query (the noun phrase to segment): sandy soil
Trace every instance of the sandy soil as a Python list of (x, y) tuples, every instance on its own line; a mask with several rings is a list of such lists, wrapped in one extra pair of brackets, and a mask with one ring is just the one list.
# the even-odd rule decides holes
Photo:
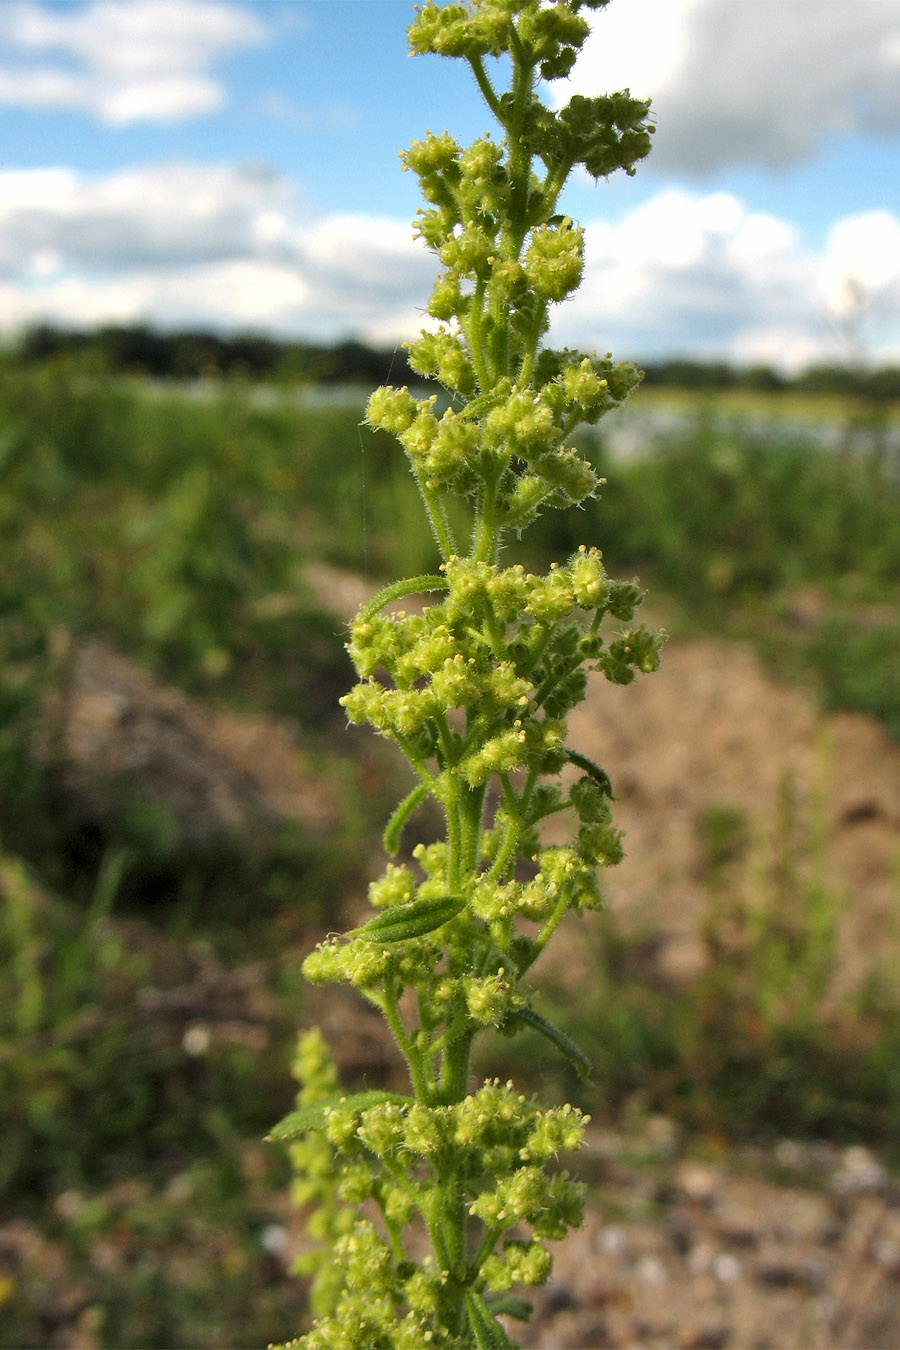
[(623, 689), (596, 678), (586, 702), (570, 717), (570, 743), (609, 771), (617, 795), (616, 818), (626, 835), (626, 861), (604, 875), (604, 887), (614, 919), (626, 927), (648, 924), (664, 936), (659, 958), (665, 972), (676, 980), (692, 978), (707, 960), (697, 929), (709, 894), (702, 881), (706, 865), (704, 825), (712, 811), (729, 810), (745, 821), (751, 865), (766, 866), (777, 852), (788, 798), (795, 837), (807, 848), (806, 869), (819, 869), (839, 912), (841, 987), (853, 986), (889, 935), (894, 943), (900, 935), (900, 749), (876, 720), (857, 713), (821, 714), (809, 697), (773, 678), (748, 646), (726, 642), (673, 640), (666, 645), (661, 670)]

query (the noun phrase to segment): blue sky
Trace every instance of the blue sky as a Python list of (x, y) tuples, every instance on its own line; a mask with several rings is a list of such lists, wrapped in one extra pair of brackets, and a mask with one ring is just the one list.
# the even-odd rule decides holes
[[(436, 266), (410, 234), (418, 187), (401, 169), (397, 151), (427, 129), (448, 129), (464, 144), (488, 128), (490, 119), (461, 63), (405, 55), (406, 0), (0, 0), (0, 329), (45, 320), (67, 324), (145, 321), (328, 339), (354, 335), (384, 343), (415, 335)], [(849, 355), (900, 362), (900, 5), (891, 0), (614, 0), (600, 15), (572, 79), (551, 86), (555, 98), (622, 87), (653, 98), (658, 127), (653, 155), (633, 179), (573, 180), (564, 205), (586, 227), (587, 265), (583, 291), (557, 313), (556, 338), (647, 360), (673, 353), (792, 366)]]

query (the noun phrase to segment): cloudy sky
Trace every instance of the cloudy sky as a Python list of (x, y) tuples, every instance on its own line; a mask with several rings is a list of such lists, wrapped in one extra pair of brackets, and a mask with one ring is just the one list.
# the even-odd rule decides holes
[[(0, 331), (42, 320), (73, 325), (141, 321), (329, 339), (354, 335), (384, 343), (416, 335), (435, 267), (409, 229), (418, 201), (415, 179), (401, 171), (396, 151), (427, 130), (449, 130), (464, 143), (486, 130), (490, 121), (461, 63), (405, 55), (406, 0), (0, 0)], [(588, 266), (581, 293), (557, 312), (554, 338), (645, 360), (676, 354), (796, 367), (848, 355), (900, 362), (900, 4), (895, 0), (614, 0), (600, 15), (573, 79), (552, 86), (560, 99), (624, 87), (653, 98), (657, 129), (653, 154), (634, 178), (572, 182), (564, 205), (587, 229)]]

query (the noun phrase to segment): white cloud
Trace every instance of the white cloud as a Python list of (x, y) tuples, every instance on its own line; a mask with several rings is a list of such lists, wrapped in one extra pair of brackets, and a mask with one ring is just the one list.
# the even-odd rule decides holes
[[(0, 314), (7, 329), (44, 319), (78, 326), (109, 321), (260, 329), (288, 335), (328, 339), (352, 334), (386, 344), (417, 335), (436, 264), (403, 221), (350, 213), (311, 218), (290, 182), (259, 167), (204, 166), (182, 163), (90, 176), (66, 168), (0, 172)], [(616, 224), (596, 220), (586, 226), (587, 268), (579, 295), (556, 312), (553, 341), (648, 360), (671, 354), (691, 354), (738, 361), (764, 361), (788, 368), (845, 355), (848, 317), (839, 306), (842, 285), (865, 301), (853, 319), (856, 343), (878, 359), (900, 361), (900, 215), (885, 211), (858, 213), (837, 221), (824, 245), (814, 248), (784, 219), (751, 209), (733, 194), (666, 189), (633, 209)]]
[(836, 223), (823, 249), (812, 250), (788, 222), (750, 209), (729, 193), (704, 194), (669, 188), (633, 210), (614, 226), (597, 221), (586, 230), (587, 263), (584, 284), (575, 298), (560, 309), (554, 336), (569, 344), (633, 354), (647, 360), (675, 353), (744, 362), (765, 362), (784, 369), (846, 356), (841, 326), (835, 323), (834, 288), (861, 256), (867, 260), (857, 279), (865, 291), (866, 306), (859, 317), (858, 346), (876, 359), (900, 361), (900, 218), (884, 211), (849, 216)]
[(111, 125), (179, 120), (212, 111), (224, 102), (224, 89), (208, 72), (213, 63), (230, 51), (258, 44), (265, 39), (265, 28), (253, 11), (213, 0), (94, 0), (81, 8), (47, 9), (35, 3), (10, 4), (0, 7), (0, 102), (30, 107), (67, 107), (88, 113)]
[(252, 166), (226, 167), (175, 163), (94, 176), (63, 168), (0, 172), (0, 266), (13, 268), (27, 250), (54, 248), (72, 269), (92, 271), (198, 263), (244, 255), (253, 250), (252, 233), (265, 213), (278, 213), (302, 219), (302, 209), (285, 182), (263, 168)]
[(638, 97), (651, 97), (658, 122), (652, 161), (658, 167), (700, 176), (732, 164), (786, 165), (810, 157), (832, 134), (858, 131), (893, 136), (900, 134), (900, 6), (893, 0), (666, 0), (616, 0), (594, 18), (593, 30), (570, 82), (554, 86), (561, 101), (574, 92), (590, 94), (627, 87)]
[(337, 215), (312, 221), (289, 182), (259, 167), (210, 166), (179, 163), (93, 176), (64, 168), (0, 172), (0, 310), (6, 330), (44, 319), (73, 325), (146, 320), (168, 325), (195, 323), (226, 327), (252, 327), (336, 337), (356, 332), (372, 338), (416, 332), (435, 266), (407, 224), (372, 216)]

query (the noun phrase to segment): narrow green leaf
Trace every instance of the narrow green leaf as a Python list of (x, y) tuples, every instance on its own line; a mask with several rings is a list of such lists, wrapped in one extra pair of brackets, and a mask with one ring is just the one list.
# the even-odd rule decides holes
[(427, 784), (422, 783), (416, 786), (400, 803), (391, 816), (384, 831), (383, 841), (386, 852), (391, 856), (396, 855), (399, 845), (400, 834), (407, 820), (421, 802), (428, 794), (430, 789)]
[(269, 1141), (289, 1142), (311, 1131), (320, 1131), (324, 1128), (328, 1112), (338, 1106), (349, 1107), (355, 1114), (385, 1102), (391, 1102), (401, 1105), (412, 1105), (412, 1098), (380, 1090), (371, 1090), (354, 1094), (336, 1095), (293, 1111), (279, 1122), (266, 1137)]
[(372, 942), (391, 943), (422, 936), (440, 927), (456, 916), (465, 907), (463, 897), (442, 896), (422, 899), (395, 906), (381, 912), (351, 934)]
[(554, 1044), (575, 1066), (580, 1077), (584, 1079), (591, 1079), (593, 1068), (591, 1062), (581, 1049), (563, 1032), (540, 1014), (529, 1007), (514, 1011), (506, 1020), (507, 1024), (511, 1021), (519, 1021), (537, 1031)]
[(577, 752), (567, 749), (565, 753), (570, 762), (581, 769), (595, 780), (602, 790), (604, 795), (611, 800), (615, 800), (610, 779), (607, 773), (591, 759)]
[(491, 1313), (495, 1316), (506, 1315), (527, 1323), (533, 1312), (533, 1303), (523, 1296), (511, 1293), (497, 1295), (485, 1300), (486, 1305)]
[(449, 583), (445, 577), (433, 574), (425, 574), (398, 581), (383, 588), (359, 609), (357, 620), (365, 620), (371, 618), (392, 601), (406, 596), (423, 592), (449, 589)]
[(513, 1345), (503, 1328), (479, 1294), (469, 1290), (464, 1294), (469, 1323), (474, 1336), (477, 1350), (510, 1350)]

